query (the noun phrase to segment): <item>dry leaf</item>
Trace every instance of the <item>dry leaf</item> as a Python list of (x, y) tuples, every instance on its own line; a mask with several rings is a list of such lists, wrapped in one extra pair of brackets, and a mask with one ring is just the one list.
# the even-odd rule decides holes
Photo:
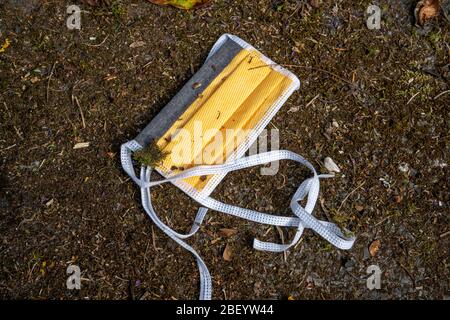
[(187, 10), (200, 7), (209, 3), (209, 0), (147, 0), (155, 4), (162, 5), (168, 5)]
[(104, 80), (109, 81), (113, 80), (117, 78), (117, 76), (107, 74), (104, 78)]
[(230, 245), (228, 243), (225, 247), (223, 254), (223, 259), (226, 261), (231, 261), (232, 253), (232, 249)]
[(224, 237), (230, 237), (236, 234), (237, 234), (237, 230), (235, 229), (225, 228), (223, 228), (219, 230), (220, 235)]
[(403, 195), (401, 194), (399, 195), (394, 196), (394, 199), (396, 203), (401, 203), (403, 199)]
[(438, 15), (440, 5), (439, 0), (422, 0), (417, 3), (415, 10), (415, 14), (416, 24), (420, 26), (423, 26), (426, 22), (428, 20)]
[(320, 6), (321, 2), (321, 0), (310, 0), (308, 1), (310, 5), (314, 8), (318, 8)]
[(141, 47), (145, 45), (145, 42), (143, 41), (136, 41), (132, 43), (128, 46), (131, 48), (136, 48)]
[(376, 255), (379, 250), (381, 245), (381, 241), (379, 240), (375, 240), (370, 244), (369, 249), (370, 254), (373, 258)]
[(5, 52), (5, 51), (10, 45), (10, 40), (7, 38), (6, 38), (4, 43), (1, 45), (0, 49), (0, 53)]
[(341, 171), (340, 169), (334, 161), (330, 157), (326, 157), (324, 160), (324, 165), (326, 169), (330, 172), (335, 172), (339, 173)]
[(297, 112), (299, 111), (299, 107), (298, 106), (294, 106), (290, 108), (287, 112), (288, 113)]
[(215, 238), (217, 239), (213, 239), (211, 242), (211, 245), (213, 245), (220, 241), (222, 239), (220, 238)]

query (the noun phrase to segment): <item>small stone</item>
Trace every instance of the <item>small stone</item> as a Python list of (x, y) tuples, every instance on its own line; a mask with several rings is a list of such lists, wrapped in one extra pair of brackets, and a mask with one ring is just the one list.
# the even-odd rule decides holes
[(398, 167), (401, 172), (405, 173), (409, 171), (409, 165), (406, 163), (400, 163)]
[(326, 157), (324, 160), (324, 165), (326, 169), (330, 172), (334, 172), (339, 173), (341, 171), (340, 169), (337, 165), (330, 157)]
[(298, 106), (294, 106), (290, 108), (287, 112), (288, 113), (294, 113), (299, 111), (299, 107)]
[(196, 82), (192, 85), (192, 89), (196, 89), (200, 87), (201, 87), (201, 83), (197, 82)]

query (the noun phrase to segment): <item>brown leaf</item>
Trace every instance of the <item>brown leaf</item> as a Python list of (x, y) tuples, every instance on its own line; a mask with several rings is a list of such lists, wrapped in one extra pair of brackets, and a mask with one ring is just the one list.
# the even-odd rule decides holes
[(381, 241), (379, 240), (375, 240), (370, 244), (369, 249), (369, 251), (372, 257), (374, 257), (377, 253), (379, 250), (381, 245)]
[(232, 253), (232, 249), (230, 245), (228, 243), (225, 247), (223, 254), (223, 259), (226, 261), (231, 261)]
[(403, 195), (399, 194), (401, 195), (398, 195), (394, 196), (394, 199), (396, 203), (401, 203), (403, 199)]
[(321, 0), (310, 0), (308, 1), (310, 5), (314, 8), (318, 8), (320, 6), (321, 2)]
[(219, 230), (220, 235), (224, 237), (230, 237), (236, 234), (237, 234), (237, 230), (235, 229), (227, 228), (223, 228)]
[(128, 46), (131, 48), (136, 48), (141, 47), (145, 45), (145, 41), (136, 41), (132, 43)]
[(417, 3), (415, 10), (415, 14), (416, 24), (420, 26), (423, 26), (426, 22), (428, 20), (438, 15), (440, 6), (439, 0), (422, 0)]

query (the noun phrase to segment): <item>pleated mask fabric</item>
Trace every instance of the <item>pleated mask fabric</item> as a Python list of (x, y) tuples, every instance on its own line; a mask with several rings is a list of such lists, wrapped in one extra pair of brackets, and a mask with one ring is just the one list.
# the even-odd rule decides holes
[[(202, 67), (197, 72), (136, 138), (122, 145), (121, 152), (122, 167), (141, 189), (142, 204), (149, 217), (171, 238), (195, 256), (200, 272), (200, 299), (212, 299), (212, 280), (206, 265), (196, 251), (184, 241), (198, 231), (208, 209), (214, 210), (264, 224), (297, 228), (296, 234), (290, 244), (269, 243), (255, 239), (253, 245), (255, 249), (274, 252), (281, 252), (287, 250), (298, 242), (305, 228), (310, 228), (332, 244), (341, 249), (350, 249), (356, 238), (350, 234), (345, 235), (335, 224), (319, 220), (312, 215), (319, 193), (320, 178), (330, 178), (330, 175), (319, 175), (308, 161), (299, 155), (286, 150), (276, 150), (245, 157), (245, 153), (255, 141), (276, 113), (293, 92), (299, 88), (300, 82), (294, 74), (270, 60), (249, 44), (234, 35), (225, 34), (216, 42)], [(311, 171), (312, 177), (302, 182), (294, 195), (290, 204), (294, 217), (286, 217), (260, 212), (223, 203), (213, 199), (210, 195), (228, 172), (285, 159), (299, 162)], [(176, 232), (162, 222), (154, 210), (151, 201), (150, 187), (167, 182), (171, 182), (201, 205), (190, 232), (184, 235)], [(136, 175), (131, 157), (132, 153), (145, 147), (150, 143), (155, 143), (160, 150), (167, 155), (155, 168), (141, 167), (139, 176)], [(150, 181), (150, 174), (153, 169), (159, 172), (165, 179), (157, 181)], [(302, 199), (307, 199), (305, 207), (300, 206)]]

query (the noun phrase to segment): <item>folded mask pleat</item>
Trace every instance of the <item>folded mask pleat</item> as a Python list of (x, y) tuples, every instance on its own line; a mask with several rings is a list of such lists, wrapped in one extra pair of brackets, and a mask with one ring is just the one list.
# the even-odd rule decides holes
[[(272, 70), (269, 74), (259, 85), (255, 90), (228, 120), (220, 131), (217, 139), (214, 137), (206, 147), (203, 154), (203, 164), (220, 164), (224, 162), (248, 136), (251, 130), (253, 130), (274, 103), (291, 83), (291, 80), (278, 72)], [(208, 182), (210, 177), (209, 175), (206, 179), (192, 178), (192, 180), (186, 180), (189, 184), (194, 185), (197, 190), (201, 190)]]
[[(292, 84), (292, 80), (265, 63), (259, 53), (253, 50), (244, 49), (240, 51), (222, 71), (203, 91), (199, 96), (186, 110), (183, 114), (157, 142), (158, 146), (169, 155), (158, 168), (163, 172), (170, 173), (178, 173), (182, 170), (200, 164), (214, 164), (223, 163), (230, 156), (249, 134), (249, 130), (254, 129), (284, 92)], [(209, 182), (211, 176), (206, 177), (194, 177), (183, 180), (199, 191)]]
[[(252, 93), (271, 71), (269, 67), (258, 67), (262, 65), (259, 59), (255, 59), (251, 55), (240, 62), (235, 71), (225, 78), (222, 79), (223, 83), (199, 109), (195, 113), (185, 124), (177, 134), (166, 146), (163, 150), (171, 153), (176, 145), (182, 143), (187, 144), (186, 137), (191, 137), (190, 161), (183, 163), (177, 163), (177, 159), (189, 160), (184, 157), (179, 157), (175, 153), (174, 157), (168, 156), (162, 164), (166, 168), (171, 165), (179, 166), (188, 165), (190, 163), (201, 164), (201, 159), (194, 158), (200, 154), (206, 144), (223, 126), (232, 115)], [(185, 146), (184, 152), (188, 152), (188, 146)], [(180, 139), (176, 138), (180, 135)]]
[[(199, 94), (197, 98), (186, 110), (182, 115), (171, 127), (157, 142), (159, 148), (164, 149), (167, 145), (172, 139), (175, 135), (177, 129), (181, 129), (196, 113), (222, 85), (225, 79), (232, 73), (233, 73), (243, 60), (249, 57), (250, 52), (246, 50), (241, 50), (211, 83)], [(195, 85), (203, 86), (203, 83), (196, 83)]]

